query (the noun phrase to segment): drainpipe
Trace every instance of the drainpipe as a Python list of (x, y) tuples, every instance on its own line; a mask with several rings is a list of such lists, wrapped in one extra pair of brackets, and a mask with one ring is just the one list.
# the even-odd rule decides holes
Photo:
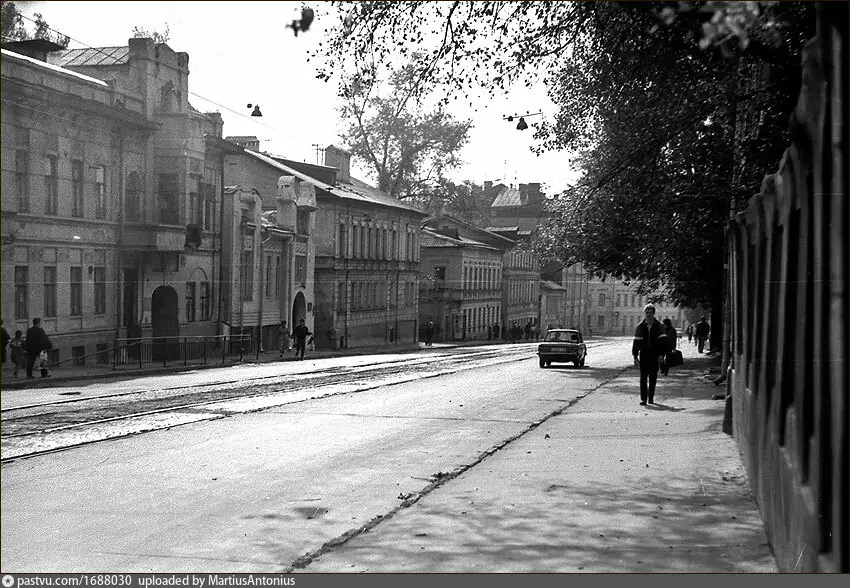
[(222, 314), (222, 293), (224, 286), (224, 282), (223, 278), (224, 274), (223, 238), (224, 222), (225, 196), (225, 157), (223, 152), (219, 152), (220, 168), (220, 194), (221, 198), (220, 203), (218, 235), (219, 259), (219, 282), (217, 289), (217, 319), (219, 334), (221, 334)]
[(119, 229), (116, 268), (116, 314), (115, 337), (116, 340), (120, 338), (121, 321), (123, 300), (123, 289), (122, 274), (124, 242), (125, 220), (124, 151), (124, 136), (119, 127), (119, 163), (118, 167), (119, 211)]

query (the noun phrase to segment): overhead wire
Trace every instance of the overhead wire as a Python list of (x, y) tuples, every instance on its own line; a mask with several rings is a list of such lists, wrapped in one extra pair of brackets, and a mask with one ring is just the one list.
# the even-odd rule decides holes
[[(187, 94), (197, 97), (236, 115), (242, 117), (283, 136), (287, 137), (301, 144), (304, 140), (297, 137), (286, 132), (266, 124), (260, 121), (255, 117), (240, 112), (198, 93), (187, 90)], [(81, 45), (85, 48), (95, 51), (107, 57), (113, 57), (100, 48), (92, 46), (55, 28), (45, 25), (46, 29), (64, 37)], [(37, 21), (19, 12), (18, 13), (21, 17), (37, 25)], [(148, 77), (157, 80), (159, 79), (152, 74), (144, 72)]]

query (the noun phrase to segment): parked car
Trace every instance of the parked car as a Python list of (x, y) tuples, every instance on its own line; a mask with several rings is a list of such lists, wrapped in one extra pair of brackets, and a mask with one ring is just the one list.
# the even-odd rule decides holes
[(573, 362), (577, 367), (584, 367), (587, 351), (582, 335), (578, 330), (570, 329), (550, 329), (545, 335), (543, 340), (538, 346), (539, 363), (541, 368), (547, 367), (554, 362)]

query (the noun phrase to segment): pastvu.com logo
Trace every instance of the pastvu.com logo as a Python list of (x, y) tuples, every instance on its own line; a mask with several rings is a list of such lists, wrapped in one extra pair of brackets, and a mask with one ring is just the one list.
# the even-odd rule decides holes
[(2, 576), (2, 586), (5, 588), (10, 588), (14, 586), (15, 584), (15, 580), (14, 576), (6, 574)]

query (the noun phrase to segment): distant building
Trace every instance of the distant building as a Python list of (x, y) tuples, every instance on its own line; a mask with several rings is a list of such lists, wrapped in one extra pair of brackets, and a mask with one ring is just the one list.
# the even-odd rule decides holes
[(325, 165), (316, 165), (277, 157), (271, 158), (291, 170), (295, 177), (315, 185), (317, 206), (314, 231), (315, 253), (315, 303), (313, 307), (317, 348), (330, 348), (416, 344), (418, 337), (418, 297), (420, 270), (419, 226), (426, 212), (394, 198), (350, 175), (350, 153), (331, 145), (325, 149)]
[(541, 280), (540, 286), (541, 310), (540, 327), (541, 325), (541, 333), (545, 333), (547, 329), (558, 328), (571, 328), (570, 324), (566, 323), (565, 319), (566, 295), (567, 290), (564, 286), (545, 280)]
[(500, 322), (502, 298), (501, 293), (502, 249), (460, 235), (458, 228), (448, 227), (431, 229), (423, 227), (421, 241), (421, 260), (422, 277), (420, 284), (420, 326), (433, 321), (436, 327), (435, 339), (442, 341), (492, 338), (492, 326)]

